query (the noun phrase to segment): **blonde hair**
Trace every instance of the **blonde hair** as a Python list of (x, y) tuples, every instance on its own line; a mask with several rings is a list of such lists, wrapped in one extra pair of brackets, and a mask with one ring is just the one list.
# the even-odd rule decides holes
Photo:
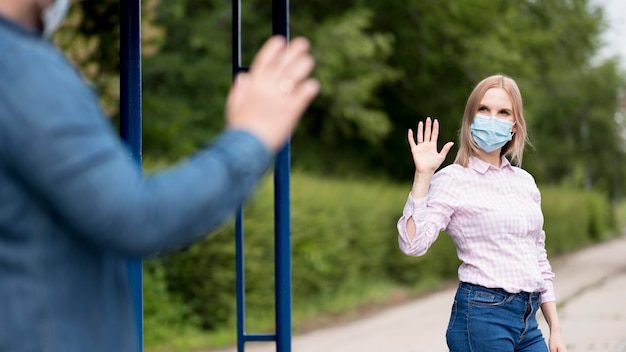
[(511, 161), (521, 167), (525, 145), (528, 143), (527, 127), (523, 115), (523, 107), (521, 93), (516, 83), (512, 78), (499, 74), (485, 78), (479, 82), (473, 90), (468, 98), (463, 116), (462, 124), (459, 135), (460, 146), (454, 163), (467, 167), (471, 156), (475, 156), (480, 152), (480, 148), (476, 143), (473, 138), (470, 131), (470, 126), (473, 121), (482, 99), (488, 90), (494, 88), (501, 88), (507, 93), (511, 101), (516, 130), (511, 140), (501, 148), (501, 155), (511, 155)]

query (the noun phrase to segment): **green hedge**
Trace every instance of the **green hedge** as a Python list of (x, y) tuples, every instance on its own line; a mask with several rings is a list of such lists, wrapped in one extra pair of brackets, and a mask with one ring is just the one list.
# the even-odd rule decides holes
[[(405, 256), (398, 249), (396, 225), (411, 185), (395, 185), (384, 182), (322, 179), (295, 172), (291, 177), (292, 217), (292, 287), (294, 311), (354, 288), (366, 287), (365, 283), (383, 282), (410, 290), (421, 287), (426, 282), (436, 282), (455, 276), (459, 264), (453, 243), (444, 232), (425, 256), (417, 258)], [(235, 270), (234, 227), (232, 223), (215, 232), (203, 241), (185, 250), (151, 262), (146, 273), (145, 290), (153, 293), (146, 296), (146, 326), (155, 326), (162, 322), (193, 329), (216, 331), (234, 326), (235, 312)], [(545, 217), (546, 245), (549, 255), (567, 252), (596, 241), (603, 240), (616, 233), (616, 225), (611, 204), (603, 194), (553, 187), (541, 187), (543, 212)], [(271, 324), (274, 306), (273, 192), (272, 179), (268, 176), (245, 207), (245, 243), (247, 316), (262, 316)], [(160, 329), (154, 327), (155, 333), (146, 327), (147, 346), (158, 346), (167, 340)], [(164, 307), (169, 302), (175, 310)]]
[(544, 227), (546, 234), (546, 247), (549, 255), (564, 253), (574, 250), (594, 242), (605, 240), (617, 234), (618, 225), (614, 210), (608, 197), (599, 192), (574, 190), (562, 187), (547, 186), (541, 187), (542, 201), (542, 208), (545, 220)]

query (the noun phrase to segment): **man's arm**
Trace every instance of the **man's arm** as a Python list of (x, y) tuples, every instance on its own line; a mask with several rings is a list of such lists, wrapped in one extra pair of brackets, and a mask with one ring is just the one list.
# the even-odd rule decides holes
[[(247, 114), (243, 120), (234, 124), (208, 147), (180, 166), (147, 178), (143, 177), (101, 112), (96, 98), (62, 59), (24, 51), (5, 61), (0, 68), (9, 79), (0, 83), (3, 96), (0, 101), (0, 154), (11, 170), (35, 196), (40, 198), (71, 231), (100, 245), (135, 255), (146, 255), (187, 245), (221, 224), (251, 192), (270, 164), (273, 152), (281, 146), (306, 106), (317, 92), (313, 83), (309, 85), (299, 104), (286, 107), (284, 93), (276, 91), (278, 101), (271, 101), (266, 91), (265, 102), (254, 101), (262, 104), (256, 117), (263, 120), (263, 114), (283, 114), (266, 119), (266, 124), (279, 124), (274, 128), (280, 136), (272, 136), (268, 133), (258, 135), (244, 123), (254, 117), (254, 109), (245, 103), (247, 94), (254, 98), (263, 87), (254, 76), (247, 77), (247, 82), (240, 86), (240, 101), (229, 107), (239, 116)], [(283, 118), (292, 126), (279, 128)]]

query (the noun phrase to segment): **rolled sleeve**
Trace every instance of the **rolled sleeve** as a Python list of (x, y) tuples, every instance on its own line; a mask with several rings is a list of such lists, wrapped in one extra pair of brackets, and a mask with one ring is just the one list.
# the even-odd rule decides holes
[[(446, 226), (447, 222), (443, 220), (446, 217), (441, 217), (435, 202), (432, 207), (429, 203), (430, 196), (417, 199), (413, 199), (409, 194), (403, 213), (397, 224), (399, 246), (401, 251), (407, 255), (412, 256), (421, 256), (425, 254), (437, 238), (439, 234)], [(408, 221), (414, 221), (416, 229), (415, 235), (411, 241), (407, 232), (407, 225)]]

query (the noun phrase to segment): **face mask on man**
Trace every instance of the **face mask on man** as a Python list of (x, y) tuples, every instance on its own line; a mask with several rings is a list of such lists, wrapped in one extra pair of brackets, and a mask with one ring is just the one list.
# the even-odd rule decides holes
[(43, 26), (43, 37), (50, 38), (55, 31), (59, 28), (65, 19), (71, 5), (71, 0), (56, 0), (51, 4), (45, 7), (40, 4), (40, 0), (36, 0), (42, 9), (41, 15), (41, 19)]
[(471, 134), (475, 141), (481, 149), (488, 153), (492, 152), (505, 145), (507, 142), (511, 140), (513, 135), (512, 130), (514, 123), (503, 119), (480, 115), (476, 115), (470, 127)]

